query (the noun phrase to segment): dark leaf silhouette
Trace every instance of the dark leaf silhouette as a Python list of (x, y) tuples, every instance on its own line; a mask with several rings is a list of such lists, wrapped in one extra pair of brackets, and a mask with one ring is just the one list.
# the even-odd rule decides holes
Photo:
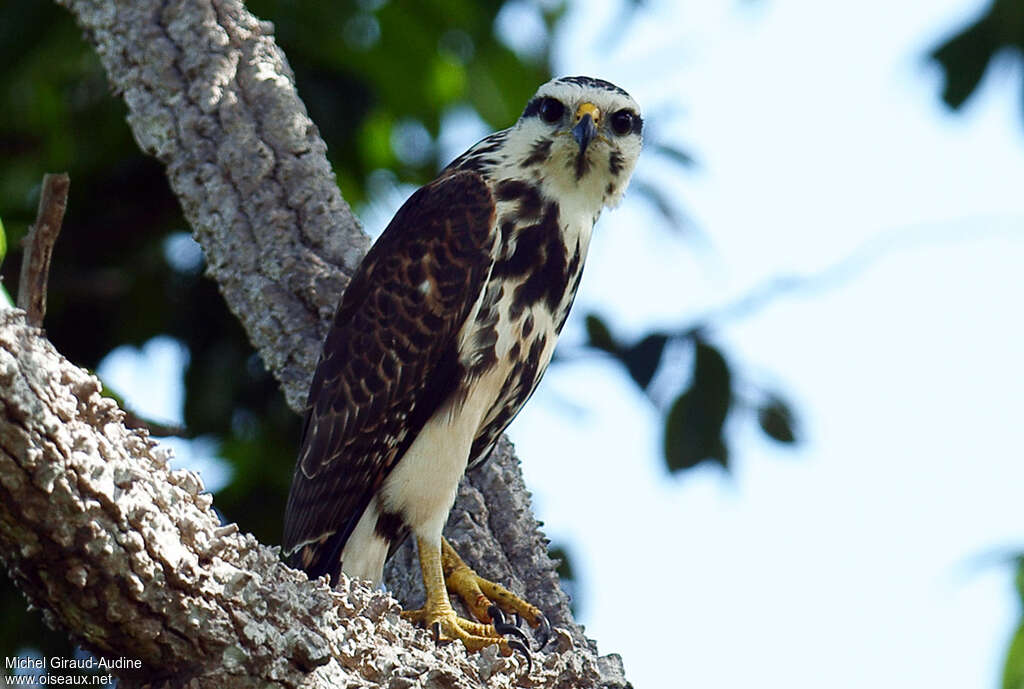
[(997, 54), (1004, 51), (1019, 57), (1024, 49), (1024, 4), (1017, 0), (994, 0), (980, 17), (948, 39), (932, 51), (929, 57), (938, 64), (943, 73), (945, 81), (942, 97), (944, 102), (953, 109), (959, 109), (977, 89), (986, 71)]
[(673, 472), (693, 467), (700, 462), (708, 459), (718, 462), (724, 467), (728, 467), (728, 450), (723, 438), (723, 427), (732, 402), (731, 383), (731, 374), (726, 361), (718, 349), (703, 341), (697, 340), (695, 353), (693, 379), (689, 388), (679, 396), (670, 408), (665, 424), (664, 447), (665, 457), (669, 470)]
[(931, 57), (940, 65), (945, 77), (945, 83), (942, 95), (943, 101), (953, 109), (958, 109), (977, 88), (996, 49), (986, 19), (982, 19), (951, 38), (932, 52)]
[(758, 422), (762, 429), (768, 436), (781, 443), (790, 444), (796, 442), (795, 425), (795, 417), (789, 406), (781, 399), (773, 395), (768, 398), (758, 409)]
[(667, 335), (662, 333), (652, 333), (643, 338), (639, 342), (625, 350), (620, 356), (624, 363), (630, 375), (640, 388), (646, 388), (653, 377), (661, 360), (664, 348), (669, 339)]
[(597, 349), (611, 353), (616, 354), (620, 348), (618, 344), (614, 339), (608, 327), (600, 317), (594, 314), (587, 314), (585, 321), (585, 325), (588, 338), (588, 345)]

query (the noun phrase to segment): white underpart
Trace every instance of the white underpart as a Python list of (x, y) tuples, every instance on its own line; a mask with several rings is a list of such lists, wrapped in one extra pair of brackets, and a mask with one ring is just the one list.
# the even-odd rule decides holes
[(479, 429), (484, 411), (491, 408), (509, 368), (499, 365), (488, 372), (473, 386), (464, 402), (445, 405), (430, 418), (384, 483), (380, 493), (382, 505), (387, 512), (402, 514), (405, 523), (413, 525), (413, 534), (431, 543), (439, 545), (443, 528), (455, 498), (459, 481), (464, 473), (473, 441)]
[(342, 553), (342, 571), (348, 576), (372, 581), (375, 586), (379, 584), (390, 544), (376, 532), (376, 524), (380, 514), (377, 497), (374, 497), (367, 506), (355, 528), (347, 541)]

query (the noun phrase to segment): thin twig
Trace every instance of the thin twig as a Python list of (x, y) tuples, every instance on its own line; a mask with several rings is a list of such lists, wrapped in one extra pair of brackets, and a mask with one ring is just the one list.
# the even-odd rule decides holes
[(166, 424), (144, 418), (129, 409), (125, 409), (122, 403), (122, 409), (125, 415), (123, 421), (126, 427), (132, 429), (146, 429), (152, 437), (166, 437), (191, 438), (192, 435), (185, 426), (174, 424)]
[(28, 323), (35, 327), (42, 327), (46, 309), (48, 276), (53, 248), (59, 234), (65, 212), (70, 181), (66, 173), (48, 174), (44, 174), (36, 222), (22, 241), (23, 255), (19, 284), (17, 306), (26, 311)]

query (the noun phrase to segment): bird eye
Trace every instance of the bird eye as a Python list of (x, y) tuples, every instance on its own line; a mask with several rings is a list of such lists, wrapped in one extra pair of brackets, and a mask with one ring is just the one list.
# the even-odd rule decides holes
[(543, 99), (540, 105), (539, 110), (540, 117), (546, 122), (551, 123), (557, 122), (561, 119), (565, 109), (563, 104), (556, 99), (548, 97)]
[(634, 124), (636, 117), (631, 111), (624, 109), (616, 112), (612, 115), (610, 121), (612, 129), (617, 135), (621, 136), (626, 134), (633, 130)]

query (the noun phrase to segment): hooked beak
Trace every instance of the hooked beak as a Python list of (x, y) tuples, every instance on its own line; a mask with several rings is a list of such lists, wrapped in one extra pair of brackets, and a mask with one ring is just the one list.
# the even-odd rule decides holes
[(579, 146), (579, 150), (581, 155), (585, 152), (588, 145), (596, 134), (597, 130), (596, 122), (600, 120), (601, 114), (599, 109), (591, 103), (585, 102), (578, 107), (575, 116), (576, 123), (571, 130), (574, 138)]

